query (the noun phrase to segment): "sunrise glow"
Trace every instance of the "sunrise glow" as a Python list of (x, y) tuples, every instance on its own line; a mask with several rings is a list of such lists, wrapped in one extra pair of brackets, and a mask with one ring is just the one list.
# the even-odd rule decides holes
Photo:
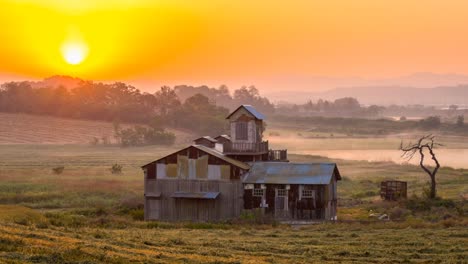
[(327, 1), (213, 1), (205, 0), (195, 1), (101, 0), (62, 1), (56, 0), (1, 0), (0, 25), (9, 25), (0, 30), (0, 58), (0, 72), (36, 78), (42, 78), (55, 74), (76, 75), (86, 79), (158, 81), (162, 83), (225, 83), (279, 85), (270, 78), (283, 77), (297, 80), (311, 76), (382, 78), (398, 76), (424, 71), (468, 74), (468, 48), (468, 18), (465, 12), (468, 8), (468, 1), (409, 1), (405, 0), (385, 1), (364, 0), (348, 1), (333, 0)]
[(62, 55), (66, 62), (73, 65), (77, 65), (83, 62), (87, 55), (87, 48), (85, 44), (73, 43), (66, 43), (62, 48)]

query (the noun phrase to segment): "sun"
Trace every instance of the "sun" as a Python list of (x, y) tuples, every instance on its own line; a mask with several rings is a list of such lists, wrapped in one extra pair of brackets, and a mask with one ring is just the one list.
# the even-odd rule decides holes
[(77, 65), (81, 63), (86, 59), (88, 51), (86, 44), (82, 43), (65, 43), (62, 47), (61, 51), (64, 59), (67, 63), (73, 65)]

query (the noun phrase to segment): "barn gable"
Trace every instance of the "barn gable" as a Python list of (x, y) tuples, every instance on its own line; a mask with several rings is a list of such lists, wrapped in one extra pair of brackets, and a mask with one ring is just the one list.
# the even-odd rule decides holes
[(226, 119), (230, 119), (235, 115), (241, 116), (241, 115), (245, 114), (254, 118), (258, 120), (264, 120), (265, 118), (265, 116), (256, 110), (253, 106), (249, 105), (241, 105), (235, 110), (229, 114), (226, 118)]
[(192, 145), (188, 147), (166, 156), (145, 165), (141, 167), (146, 170), (147, 179), (195, 179), (218, 180), (239, 180), (241, 175), (245, 173), (250, 167), (248, 164), (228, 157), (219, 152), (214, 149), (201, 145)]

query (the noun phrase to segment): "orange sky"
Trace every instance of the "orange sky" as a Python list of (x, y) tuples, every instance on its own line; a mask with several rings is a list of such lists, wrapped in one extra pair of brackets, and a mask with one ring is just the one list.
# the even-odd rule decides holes
[[(212, 0), (185, 1), (181, 0), (36, 0), (0, 0), (0, 74), (21, 76), (29, 78), (41, 78), (57, 74), (73, 75), (88, 79), (107, 80), (133, 80), (161, 82), (212, 83), (254, 83), (282, 76), (332, 76), (336, 77), (357, 76), (368, 78), (382, 78), (424, 71), (443, 73), (449, 72), (468, 74), (468, 0), (394, 0), (390, 1), (362, 0), (303, 0), (238, 1)], [(78, 65), (71, 65), (64, 60), (63, 49), (71, 45), (86, 46), (85, 57)]]

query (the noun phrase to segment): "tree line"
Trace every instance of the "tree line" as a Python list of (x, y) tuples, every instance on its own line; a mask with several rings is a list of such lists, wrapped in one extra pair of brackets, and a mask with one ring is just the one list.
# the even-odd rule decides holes
[(344, 97), (331, 101), (320, 99), (318, 99), (315, 103), (311, 100), (304, 104), (282, 104), (277, 107), (277, 112), (278, 112), (284, 115), (295, 115), (299, 114), (305, 116), (328, 116), (337, 117), (335, 116), (344, 117), (378, 117), (385, 109), (385, 107), (374, 105), (366, 107), (362, 106), (356, 98), (348, 97)]
[[(267, 99), (260, 96), (258, 91), (254, 86), (240, 88), (231, 96), (227, 87), (223, 86), (218, 89), (214, 88), (208, 88), (212, 93), (203, 93), (205, 88), (185, 86), (178, 86), (174, 88), (164, 86), (154, 93), (142, 92), (133, 86), (120, 82), (110, 84), (88, 81), (81, 81), (75, 88), (55, 87), (33, 87), (31, 82), (8, 82), (0, 85), (0, 112), (37, 114), (80, 119), (111, 121), (117, 123), (133, 123), (142, 125), (124, 129), (116, 126), (116, 137), (123, 145), (166, 144), (173, 144), (175, 136), (165, 130), (166, 126), (190, 131), (196, 135), (215, 135), (225, 133), (227, 129), (225, 119), (229, 112), (229, 107), (241, 104), (252, 104), (259, 109), (274, 111), (274, 106)], [(191, 89), (196, 92), (187, 96), (186, 89)], [(229, 104), (222, 100), (229, 100)]]

